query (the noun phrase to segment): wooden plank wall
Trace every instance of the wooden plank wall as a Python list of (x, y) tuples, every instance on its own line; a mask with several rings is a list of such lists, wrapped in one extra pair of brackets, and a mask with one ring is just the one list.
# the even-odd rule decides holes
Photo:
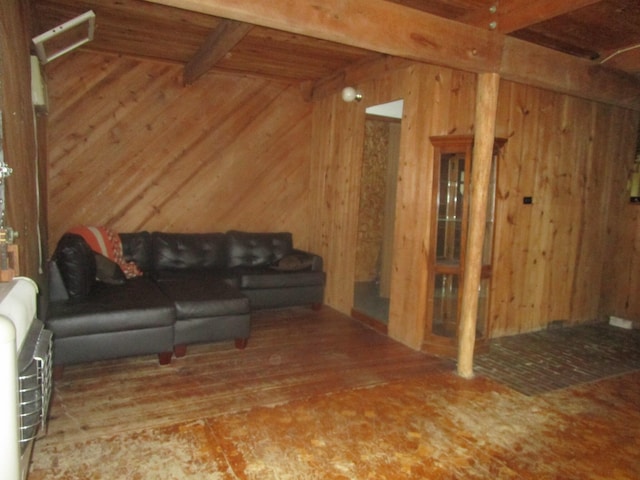
[[(602, 314), (601, 291), (616, 276), (615, 285), (634, 297), (633, 285), (638, 285), (638, 219), (608, 225), (609, 212), (622, 207), (616, 194), (634, 154), (638, 113), (503, 80), (501, 86), (496, 135), (510, 138), (500, 164), (491, 311), (488, 335), (493, 337), (545, 328), (549, 322), (560, 319), (570, 324), (595, 320)], [(344, 104), (336, 93), (318, 101), (314, 114), (314, 162), (312, 180), (316, 216), (312, 247), (324, 255), (329, 275), (325, 301), (342, 312), (349, 312), (352, 305), (361, 144), (365, 106), (405, 98), (396, 212), (395, 249), (389, 327), (389, 335), (417, 349), (424, 338), (424, 318), (428, 301), (425, 297), (426, 262), (428, 246), (432, 152), (428, 136), (472, 132), (476, 76), (437, 67), (416, 65), (359, 83), (365, 98), (361, 104)], [(635, 270), (602, 268), (614, 245), (634, 259)], [(524, 195), (533, 197), (533, 205), (522, 205)], [(606, 235), (608, 230), (622, 233)], [(636, 280), (627, 282), (630, 274)]]
[(266, 79), (219, 74), (206, 74), (189, 87), (182, 86), (182, 69), (176, 65), (78, 52), (50, 64), (47, 69), (50, 99), (49, 132), (49, 208), (50, 254), (64, 231), (77, 224), (106, 225), (120, 232), (147, 230), (183, 232), (202, 232), (241, 229), (255, 231), (292, 231), (296, 247), (308, 248), (310, 142), (312, 103), (304, 101), (298, 88)]
[(42, 260), (40, 254), (46, 235), (46, 213), (40, 207), (38, 189), (46, 190), (46, 180), (42, 174), (43, 159), (38, 157), (44, 150), (38, 146), (38, 138), (44, 139), (43, 124), (34, 113), (31, 97), (31, 78), (29, 54), (29, 16), (28, 3), (17, 0), (0, 1), (0, 109), (3, 115), (3, 144), (4, 160), (14, 172), (5, 181), (6, 209), (5, 225), (14, 229), (18, 235), (16, 242), (19, 247), (20, 275), (29, 277), (35, 280), (42, 286)]
[[(614, 251), (625, 255), (624, 264), (638, 264), (638, 254), (626, 256), (623, 252), (631, 253), (628, 245), (613, 249), (607, 238), (607, 229), (627, 231), (627, 226), (637, 230), (640, 224), (613, 223), (609, 228), (609, 215), (621, 210), (629, 212), (628, 195), (625, 204), (620, 195), (628, 167), (633, 160), (638, 113), (510, 82), (501, 82), (497, 129), (499, 134), (509, 138), (499, 170), (498, 196), (490, 325), (492, 337), (540, 329), (556, 319), (571, 325), (599, 319), (604, 312), (599, 305), (610, 295), (606, 291), (612, 280), (627, 277), (625, 268), (603, 271)], [(532, 196), (532, 205), (522, 204), (525, 196)], [(630, 285), (623, 287), (628, 295)]]
[(424, 314), (426, 302), (426, 240), (429, 236), (429, 223), (425, 213), (429, 211), (431, 175), (432, 148), (428, 139), (430, 135), (470, 133), (473, 123), (474, 88), (475, 75), (444, 68), (417, 64), (375, 78), (357, 85), (364, 95), (362, 103), (345, 104), (338, 94), (319, 100), (314, 111), (314, 162), (312, 180), (317, 216), (314, 226), (319, 229), (314, 235), (313, 249), (323, 253), (329, 274), (325, 298), (325, 302), (343, 312), (349, 312), (352, 307), (360, 173), (362, 161), (362, 144), (366, 107), (404, 98), (396, 206), (396, 218), (389, 326), (391, 336), (415, 348), (421, 347), (424, 331)]
[[(629, 203), (628, 174), (632, 169), (632, 156), (627, 153), (629, 145), (637, 135), (640, 120), (637, 114), (628, 111), (627, 121), (607, 125), (611, 133), (608, 148), (621, 150), (613, 180), (610, 201), (611, 205), (608, 226), (606, 233), (606, 244), (603, 271), (602, 300), (600, 307), (601, 315), (616, 316), (634, 321), (636, 325), (640, 323), (640, 204)], [(608, 122), (605, 117), (601, 122)], [(622, 151), (622, 146), (628, 147)]]
[[(404, 63), (402, 68), (371, 70), (376, 73), (357, 83), (366, 98), (360, 103), (344, 103), (337, 92), (306, 104), (297, 88), (259, 78), (207, 74), (190, 87), (182, 87), (180, 68), (172, 65), (78, 52), (48, 66), (50, 102), (49, 129), (49, 248), (72, 224), (106, 224), (118, 230), (220, 231), (235, 227), (250, 230), (291, 230), (297, 245), (323, 254), (328, 275), (326, 303), (346, 313), (352, 306), (361, 164), (366, 106), (405, 98), (400, 150), (389, 334), (416, 349), (423, 343), (426, 288), (432, 154), (429, 135), (472, 133), (476, 75), (440, 67)], [(510, 82), (502, 81), (496, 134), (509, 138), (500, 167), (490, 337), (545, 328), (549, 321), (587, 322), (605, 314), (640, 317), (638, 252), (639, 232), (638, 206), (629, 206), (621, 193), (634, 152), (638, 113)], [(522, 205), (522, 196), (533, 196), (533, 205)]]

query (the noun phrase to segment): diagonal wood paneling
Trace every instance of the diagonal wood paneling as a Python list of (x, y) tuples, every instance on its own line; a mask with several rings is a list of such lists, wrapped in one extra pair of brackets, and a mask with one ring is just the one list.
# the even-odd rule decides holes
[(221, 231), (232, 228), (252, 230), (291, 230), (297, 245), (304, 248), (308, 245), (309, 138), (311, 133), (311, 104), (304, 102), (298, 88), (269, 80), (221, 74), (204, 76), (194, 85), (182, 87), (182, 68), (177, 66), (95, 54), (76, 53), (48, 66), (50, 102), (49, 223), (51, 249), (65, 229), (79, 223), (110, 226), (118, 231), (155, 230), (192, 232), (203, 231)]

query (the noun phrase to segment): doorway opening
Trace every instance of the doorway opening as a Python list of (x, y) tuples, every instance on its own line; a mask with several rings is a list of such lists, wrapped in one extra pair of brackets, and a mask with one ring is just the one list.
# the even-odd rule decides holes
[(359, 205), (354, 287), (353, 315), (374, 325), (381, 324), (384, 330), (389, 321), (389, 308), (390, 300), (397, 179), (403, 100), (392, 102), (366, 108), (365, 130)]

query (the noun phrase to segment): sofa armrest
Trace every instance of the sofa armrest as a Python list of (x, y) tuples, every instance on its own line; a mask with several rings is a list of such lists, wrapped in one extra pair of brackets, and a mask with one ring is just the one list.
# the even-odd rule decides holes
[(95, 254), (87, 242), (80, 235), (67, 233), (61, 237), (58, 243), (52, 259), (56, 263), (67, 293), (70, 298), (79, 298), (88, 295), (96, 281), (97, 268), (96, 265)]
[(47, 268), (48, 266), (48, 278), (49, 286), (48, 284), (49, 300), (52, 301), (68, 300), (69, 296), (67, 291), (56, 261), (48, 261)]

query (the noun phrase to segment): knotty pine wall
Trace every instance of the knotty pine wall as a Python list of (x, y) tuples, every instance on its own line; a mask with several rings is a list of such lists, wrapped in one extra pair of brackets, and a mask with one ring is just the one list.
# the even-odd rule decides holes
[(11, 227), (18, 235), (15, 242), (19, 248), (19, 275), (31, 277), (43, 288), (43, 259), (40, 253), (46, 246), (46, 212), (41, 192), (46, 192), (46, 183), (44, 157), (46, 124), (39, 115), (34, 112), (31, 97), (29, 46), (29, 3), (16, 0), (0, 1), (0, 109), (3, 118), (1, 134), (4, 160), (14, 173), (5, 179), (5, 227)]
[[(432, 151), (429, 135), (472, 133), (476, 75), (418, 63), (376, 75), (357, 84), (366, 97), (361, 103), (345, 104), (337, 93), (306, 104), (297, 89), (263, 79), (216, 74), (203, 77), (190, 87), (182, 87), (180, 69), (175, 66), (79, 52), (47, 66), (50, 101), (49, 126), (49, 249), (67, 228), (78, 223), (109, 225), (118, 230), (217, 231), (233, 228), (294, 231), (296, 245), (323, 254), (328, 275), (326, 303), (347, 313), (352, 306), (361, 164), (366, 106), (404, 98), (406, 104), (401, 136), (389, 334), (414, 348), (420, 348), (424, 335), (431, 176)], [(490, 333), (492, 337), (544, 328), (551, 321), (585, 322), (611, 314), (640, 320), (638, 246), (640, 238), (639, 208), (628, 204), (623, 191), (634, 150), (639, 113), (503, 81), (500, 93), (497, 135), (509, 137), (500, 163)], [(533, 196), (533, 205), (522, 205), (522, 196)]]
[[(639, 113), (505, 81), (501, 82), (496, 134), (509, 138), (499, 168), (496, 232), (489, 335), (493, 337), (545, 328), (550, 321), (562, 320), (570, 324), (588, 322), (619, 311), (640, 320), (640, 300), (637, 293), (640, 276), (638, 249), (640, 225), (636, 206), (630, 206), (622, 190), (634, 153)], [(344, 104), (337, 93), (320, 100), (314, 111), (313, 166), (312, 185), (316, 231), (312, 238), (312, 248), (323, 254), (329, 273), (325, 302), (346, 313), (352, 307), (359, 187), (365, 107), (401, 98), (406, 99), (401, 138), (389, 329), (390, 335), (408, 345), (420, 349), (424, 336), (424, 319), (428, 301), (426, 297), (427, 259), (430, 220), (432, 148), (428, 136), (472, 133), (476, 76), (439, 67), (415, 65), (359, 82), (358, 87), (365, 95), (361, 104)], [(522, 196), (533, 196), (533, 205), (523, 205)], [(612, 256), (620, 257), (619, 262), (609, 262)]]
[(313, 236), (311, 248), (322, 253), (329, 273), (325, 295), (325, 302), (343, 312), (349, 312), (353, 302), (353, 287), (361, 165), (366, 107), (404, 98), (404, 109), (401, 132), (396, 201), (396, 220), (388, 331), (391, 336), (415, 348), (420, 348), (424, 337), (424, 314), (426, 306), (426, 262), (430, 223), (427, 214), (431, 200), (431, 158), (433, 151), (429, 141), (429, 135), (460, 134), (472, 132), (475, 76), (449, 69), (416, 64), (409, 67), (392, 71), (357, 85), (364, 95), (363, 102), (347, 104), (341, 100), (339, 93), (319, 100), (314, 111), (313, 165), (312, 184), (316, 217), (314, 224), (318, 230)]
[[(612, 315), (627, 319), (633, 320), (636, 327), (640, 322), (640, 204), (632, 204), (628, 203), (627, 177), (622, 167), (614, 177), (612, 182), (611, 205), (606, 233), (606, 245), (603, 257), (603, 279), (600, 310), (603, 315)], [(627, 123), (608, 125), (612, 147), (616, 146), (618, 141), (626, 139), (634, 125), (638, 125), (638, 115), (629, 114)], [(624, 153), (621, 158), (621, 163), (625, 164), (627, 173), (633, 169), (628, 153)]]
[[(640, 230), (636, 206), (629, 204), (629, 193), (624, 187), (634, 156), (639, 113), (509, 82), (501, 82), (497, 132), (509, 139), (499, 171), (499, 193), (494, 256), (494, 277), (491, 307), (491, 332), (495, 336), (545, 328), (548, 322), (559, 320), (572, 324), (592, 321), (616, 313), (611, 298), (620, 293), (633, 296), (635, 305), (623, 310), (640, 321), (640, 300), (637, 295), (640, 276), (640, 259), (637, 243)], [(533, 205), (523, 205), (523, 196), (533, 196)], [(613, 269), (610, 262), (613, 257), (624, 259)], [(621, 234), (628, 237), (629, 242), (611, 240)], [(635, 246), (631, 239), (635, 231)]]
[(304, 101), (299, 89), (269, 80), (216, 73), (204, 75), (188, 88), (182, 85), (182, 69), (175, 65), (79, 52), (47, 65), (50, 102), (49, 129), (49, 254), (65, 230), (77, 224), (106, 225), (120, 232), (139, 231), (206, 232), (239, 229), (254, 231), (292, 231), (296, 247), (309, 248), (309, 188), (312, 103)]

